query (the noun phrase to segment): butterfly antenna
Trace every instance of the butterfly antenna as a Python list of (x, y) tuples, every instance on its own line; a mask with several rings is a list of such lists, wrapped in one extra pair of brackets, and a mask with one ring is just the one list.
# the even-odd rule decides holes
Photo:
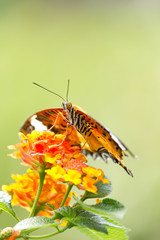
[(69, 88), (70, 80), (68, 79), (67, 91), (66, 96), (66, 100), (68, 103), (68, 98)]
[(44, 89), (49, 92), (54, 94), (61, 98), (64, 102), (65, 100), (63, 97), (56, 93), (38, 84), (34, 82), (33, 83), (33, 84)]

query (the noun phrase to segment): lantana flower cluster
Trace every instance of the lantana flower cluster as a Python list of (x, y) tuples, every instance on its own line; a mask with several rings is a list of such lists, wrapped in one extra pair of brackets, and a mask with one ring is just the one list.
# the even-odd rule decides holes
[[(33, 170), (29, 170), (25, 175), (12, 175), (15, 182), (8, 186), (3, 186), (3, 190), (4, 190), (12, 194), (12, 203), (15, 205), (20, 205), (30, 211), (37, 193), (39, 182), (39, 173), (42, 171), (46, 172), (42, 191), (38, 203), (39, 210), (36, 214), (41, 215), (50, 216), (52, 211), (48, 204), (48, 203), (55, 207), (55, 209), (59, 208), (62, 201), (67, 190), (67, 184), (74, 185), (80, 189), (95, 193), (97, 192), (96, 183), (100, 181), (104, 183), (109, 183), (108, 179), (104, 178), (104, 174), (102, 170), (87, 165), (87, 160), (83, 154), (79, 146), (75, 146), (72, 142), (66, 139), (65, 135), (61, 134), (55, 134), (54, 132), (46, 131), (40, 132), (36, 131), (32, 131), (32, 133), (27, 135), (20, 133), (21, 142), (13, 146), (9, 146), (16, 151), (10, 154), (13, 158), (19, 158), (23, 160), (23, 164), (28, 166)], [(68, 206), (71, 198), (71, 192), (65, 201), (65, 205)]]
[[(30, 212), (32, 208), (38, 190), (39, 184), (39, 176), (38, 172), (34, 172), (29, 169), (28, 169), (27, 173), (22, 175), (16, 174), (18, 175), (12, 175), (12, 177), (15, 181), (16, 182), (9, 185), (10, 186), (4, 185), (2, 186), (2, 190), (7, 192), (12, 195), (12, 205), (20, 205)], [(57, 210), (60, 206), (61, 202), (65, 195), (67, 188), (66, 184), (61, 183), (57, 183), (51, 176), (46, 174), (45, 177), (42, 190), (41, 193), (37, 206), (37, 213), (36, 215), (49, 217), (49, 216), (53, 215), (53, 209), (49, 207), (52, 205)], [(70, 193), (65, 203), (66, 207), (69, 203), (71, 199), (71, 193)]]

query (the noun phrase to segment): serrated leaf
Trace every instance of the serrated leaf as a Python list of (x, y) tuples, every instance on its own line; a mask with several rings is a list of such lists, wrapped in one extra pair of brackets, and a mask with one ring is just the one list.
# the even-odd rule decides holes
[[(97, 191), (96, 195), (95, 193), (93, 193), (86, 191), (83, 198), (85, 199), (92, 198), (103, 198), (110, 194), (112, 190), (112, 185), (110, 180), (110, 183), (107, 183), (103, 184), (102, 181), (98, 181), (100, 182), (96, 183)], [(106, 178), (108, 179), (107, 176)]]
[(17, 218), (15, 213), (12, 208), (11, 203), (11, 194), (10, 196), (7, 192), (1, 191), (0, 192), (0, 208), (1, 212), (2, 210), (8, 213), (12, 216), (18, 221), (19, 221), (18, 218)]
[(92, 229), (87, 228), (83, 228), (78, 226), (76, 228), (92, 239), (95, 240), (107, 240), (105, 239), (110, 240), (128, 240), (127, 232), (123, 229), (114, 228), (110, 227), (107, 227), (108, 233), (107, 237), (103, 232), (96, 231)]
[(55, 211), (57, 213), (63, 216), (64, 217), (70, 218), (74, 218), (76, 214), (76, 211), (72, 208), (68, 206), (64, 206), (66, 207), (62, 207)]
[(107, 217), (101, 217), (101, 216), (96, 214), (92, 212), (81, 209), (78, 209), (77, 212), (77, 217), (83, 217), (83, 218), (92, 220), (94, 222), (99, 222), (97, 223), (102, 224), (107, 226), (111, 226), (117, 228), (121, 228), (120, 224), (119, 226), (118, 223), (114, 224), (114, 221), (111, 219)]
[(108, 233), (107, 230), (106, 225), (105, 227), (106, 223), (106, 220), (95, 214), (84, 210), (82, 209), (78, 209), (77, 212), (77, 216), (73, 219), (71, 220), (72, 224), (76, 225), (80, 227), (88, 228), (93, 229), (97, 231), (102, 232), (106, 234)]
[(116, 239), (121, 240), (128, 240), (128, 235), (126, 230), (125, 229), (121, 229), (117, 228), (116, 229), (111, 227), (108, 228), (109, 234), (108, 239), (106, 240), (118, 240)]
[(116, 225), (116, 228), (125, 229), (123, 230), (129, 231), (127, 228), (118, 222), (108, 217), (103, 216), (103, 220), (104, 219), (109, 222), (113, 225), (115, 226), (111, 226), (110, 224), (110, 227), (115, 227)]
[(102, 200), (103, 201), (99, 203), (94, 205), (91, 205), (93, 211), (93, 209), (99, 210), (98, 211), (98, 213), (103, 215), (108, 214), (110, 214), (115, 215), (115, 216), (120, 218), (123, 217), (124, 214), (126, 210), (125, 206), (118, 201), (113, 199), (107, 198), (106, 198)]
[(45, 227), (55, 227), (59, 225), (61, 223), (53, 222), (55, 221), (51, 218), (43, 217), (41, 217), (37, 216), (39, 217), (34, 217), (25, 219), (16, 224), (14, 227), (15, 230), (20, 231), (27, 233), (31, 232), (38, 229), (38, 228)]
[[(128, 239), (128, 234), (127, 234), (129, 230), (130, 229), (128, 229), (121, 224), (116, 221), (112, 219), (109, 219), (109, 221), (115, 225), (119, 226), (117, 228), (109, 227), (107, 228), (109, 232), (109, 238), (107, 240), (109, 239), (110, 240), (114, 239), (115, 240), (115, 239), (126, 240)], [(105, 216), (104, 219), (108, 220), (107, 216), (106, 218)]]
[(88, 218), (79, 217), (73, 220), (72, 221), (73, 224), (80, 227), (87, 228), (98, 231), (99, 232), (103, 232), (105, 235), (108, 234), (107, 228), (103, 225), (98, 223), (99, 222), (95, 222)]
[(88, 205), (81, 201), (74, 195), (73, 196), (73, 197), (82, 208), (89, 211), (102, 215), (113, 215), (117, 217), (122, 217), (124, 215), (125, 211), (125, 206), (119, 202), (113, 199), (107, 198), (103, 199), (102, 202), (99, 203), (94, 205)]

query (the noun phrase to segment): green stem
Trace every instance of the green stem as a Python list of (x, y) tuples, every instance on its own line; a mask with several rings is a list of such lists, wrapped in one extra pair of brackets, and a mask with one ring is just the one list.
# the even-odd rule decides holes
[(86, 198), (85, 194), (81, 197), (80, 201), (83, 202), (87, 199)]
[(73, 185), (69, 184), (67, 190), (63, 199), (61, 203), (60, 207), (63, 207), (71, 190)]
[(45, 172), (43, 170), (39, 172), (39, 185), (36, 197), (32, 207), (32, 209), (30, 213), (29, 217), (33, 217), (35, 214), (36, 209), (39, 198), (43, 187), (43, 184), (45, 176)]
[(47, 238), (58, 234), (63, 232), (68, 229), (68, 226), (64, 227), (63, 229), (53, 233), (47, 235), (37, 236), (29, 236), (30, 239), (38, 239)]

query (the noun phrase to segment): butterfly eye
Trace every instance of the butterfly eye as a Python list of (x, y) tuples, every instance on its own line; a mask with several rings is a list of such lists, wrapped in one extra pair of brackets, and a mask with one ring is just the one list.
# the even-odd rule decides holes
[(72, 104), (73, 103), (69, 102), (67, 104), (67, 108), (69, 111), (72, 107)]

